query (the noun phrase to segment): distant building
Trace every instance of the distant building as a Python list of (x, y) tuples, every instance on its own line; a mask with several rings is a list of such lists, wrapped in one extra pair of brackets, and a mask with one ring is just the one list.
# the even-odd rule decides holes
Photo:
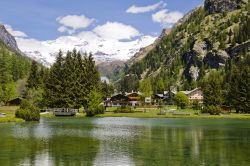
[(170, 105), (174, 104), (173, 99), (176, 93), (171, 91), (172, 92), (166, 91), (165, 90), (163, 94), (155, 94), (154, 97), (154, 101), (155, 103), (159, 103), (160, 101), (164, 103), (165, 104)]
[(152, 102), (152, 98), (150, 97), (145, 97), (145, 103), (147, 104), (151, 104)]
[(204, 99), (202, 89), (200, 88), (196, 88), (196, 89), (189, 91), (180, 91), (187, 95), (190, 101), (199, 100), (197, 101), (203, 102), (203, 97)]
[(123, 105), (136, 106), (140, 106), (141, 104), (141, 102), (142, 96), (140, 92), (132, 92), (130, 93), (121, 93), (115, 94), (110, 98), (109, 98), (104, 102), (106, 107), (118, 107)]

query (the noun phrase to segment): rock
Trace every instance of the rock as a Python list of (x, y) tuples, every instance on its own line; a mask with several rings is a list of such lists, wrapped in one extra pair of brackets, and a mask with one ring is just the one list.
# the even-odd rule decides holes
[(205, 0), (205, 5), (204, 5), (206, 12), (207, 10), (209, 14), (218, 13), (228, 12), (242, 8), (247, 2), (247, 0)]
[(199, 67), (191, 66), (190, 71), (189, 70), (190, 75), (193, 80), (197, 81), (199, 77), (199, 71), (200, 73)]
[(226, 51), (220, 50), (216, 51), (210, 51), (203, 60), (203, 63), (207, 66), (211, 67), (212, 68), (217, 68), (221, 66), (222, 65), (224, 65), (229, 57), (229, 56)]
[(203, 56), (204, 58), (207, 52), (206, 47), (207, 49), (206, 43), (203, 41), (196, 41), (194, 45), (193, 49), (197, 54), (199, 59), (203, 59)]
[(250, 52), (250, 41), (246, 42), (240, 45), (238, 45), (232, 48), (227, 49), (227, 51), (231, 58), (237, 57), (237, 56), (241, 54), (239, 53), (246, 51), (246, 52)]
[(14, 51), (18, 53), (22, 54), (22, 53), (19, 49), (17, 45), (17, 43), (14, 37), (6, 30), (5, 26), (0, 24), (0, 40), (8, 47), (13, 51)]

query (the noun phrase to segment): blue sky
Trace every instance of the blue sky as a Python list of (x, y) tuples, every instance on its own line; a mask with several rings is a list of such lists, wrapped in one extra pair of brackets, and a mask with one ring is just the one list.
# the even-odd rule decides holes
[[(54, 39), (60, 36), (68, 34), (65, 32), (59, 32), (58, 28), (65, 25), (60, 24), (57, 18), (61, 18), (68, 15), (82, 16), (83, 14), (86, 18), (93, 19), (90, 25), (83, 28), (76, 28), (74, 33), (82, 31), (88, 31), (93, 29), (99, 25), (103, 25), (108, 22), (117, 22), (134, 27), (136, 29), (143, 35), (152, 35), (156, 33), (159, 34), (164, 26), (159, 22), (152, 20), (152, 15), (162, 10), (167, 10), (166, 12), (178, 11), (184, 14), (196, 7), (203, 4), (203, 0), (163, 0), (162, 2), (153, 0), (1, 0), (0, 11), (0, 22), (11, 25), (13, 29), (24, 32), (30, 38), (34, 38), (40, 40), (47, 40)], [(133, 5), (139, 7), (143, 7), (159, 3), (159, 2), (163, 5), (157, 8), (157, 9), (142, 13), (133, 13), (125, 12)]]

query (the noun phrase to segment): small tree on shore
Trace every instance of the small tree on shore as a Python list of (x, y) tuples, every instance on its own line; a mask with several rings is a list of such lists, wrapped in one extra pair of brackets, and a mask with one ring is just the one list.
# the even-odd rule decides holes
[(219, 72), (217, 71), (212, 71), (209, 75), (207, 79), (204, 81), (203, 85), (204, 103), (204, 107), (202, 111), (204, 113), (209, 113), (213, 115), (217, 115), (220, 114), (221, 110), (221, 108), (220, 108), (223, 102), (222, 82), (221, 76)]
[(101, 105), (102, 101), (103, 101), (103, 97), (102, 93), (99, 92), (95, 89), (94, 89), (87, 95), (86, 102), (87, 100), (86, 116), (87, 116), (91, 117), (96, 115), (99, 114), (103, 114), (105, 109), (104, 106)]
[(175, 95), (174, 100), (176, 103), (177, 107), (181, 107), (179, 108), (184, 109), (189, 105), (189, 100), (187, 96), (182, 92), (179, 92)]
[(17, 110), (15, 114), (17, 118), (21, 118), (25, 120), (26, 121), (39, 121), (40, 119), (40, 112), (38, 108), (37, 108), (27, 100), (23, 100), (21, 104), (19, 109)]

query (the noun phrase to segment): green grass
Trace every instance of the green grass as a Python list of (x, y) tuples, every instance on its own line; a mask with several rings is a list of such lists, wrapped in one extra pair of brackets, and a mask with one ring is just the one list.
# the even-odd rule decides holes
[(5, 113), (6, 115), (6, 117), (0, 117), (0, 123), (13, 122), (24, 122), (24, 120), (19, 118), (16, 118), (15, 115), (15, 111), (19, 108), (15, 106), (1, 106), (0, 109), (0, 113)]
[[(180, 116), (174, 115), (171, 114), (173, 113), (166, 113), (166, 115), (156, 115), (161, 111), (157, 108), (145, 108), (147, 109), (141, 108), (137, 108), (135, 113), (114, 113), (110, 111), (110, 107), (109, 110), (109, 112), (107, 112), (104, 114), (97, 115), (97, 117), (125, 117), (144, 118), (183, 118), (202, 119), (250, 119), (250, 115), (246, 114), (237, 114), (233, 113), (229, 115), (211, 115), (205, 116), (197, 115), (201, 112), (200, 111), (191, 109), (190, 108), (184, 109), (177, 109), (177, 107), (175, 106), (167, 106), (161, 109), (164, 111), (171, 109), (176, 109), (177, 112), (181, 112), (190, 113), (192, 114), (190, 116), (186, 116), (178, 115)], [(112, 108), (112, 110), (115, 110), (115, 108)], [(146, 112), (143, 111), (146, 110)]]
[[(166, 115), (156, 115), (161, 111), (157, 108), (137, 108), (135, 109), (135, 113), (114, 113), (112, 112), (116, 109), (115, 107), (106, 109), (109, 110), (104, 114), (97, 115), (96, 117), (121, 117), (142, 118), (181, 118), (202, 119), (250, 119), (250, 114), (239, 114), (233, 113), (227, 116), (218, 115), (202, 116), (196, 114), (200, 112), (199, 111), (191, 109), (186, 109), (182, 110), (178, 109), (174, 106), (168, 106), (161, 109), (164, 111), (171, 109), (176, 109), (178, 113), (179, 112), (191, 113), (191, 115), (189, 116), (175, 116), (171, 114), (173, 113), (166, 113)], [(19, 107), (7, 106), (3, 106), (5, 107), (0, 107), (0, 113), (5, 113), (7, 116), (3, 118), (0, 118), (0, 123), (13, 122), (24, 122), (24, 120), (17, 118), (15, 118), (15, 112), (18, 108)], [(53, 113), (49, 113), (47, 114), (41, 114), (41, 117), (46, 118), (52, 118), (54, 117)], [(85, 118), (86, 114), (81, 112), (77, 114), (76, 118)]]

